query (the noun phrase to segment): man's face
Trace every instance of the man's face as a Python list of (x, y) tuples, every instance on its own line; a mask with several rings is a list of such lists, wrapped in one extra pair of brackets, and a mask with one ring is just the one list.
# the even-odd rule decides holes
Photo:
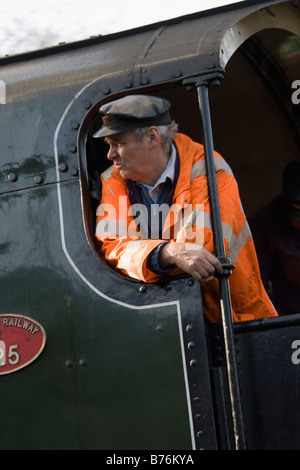
[(109, 150), (106, 157), (113, 162), (115, 167), (120, 173), (123, 178), (147, 183), (149, 176), (149, 172), (153, 167), (153, 157), (149, 149), (149, 144), (150, 140), (147, 134), (141, 140), (136, 138), (134, 131), (129, 131), (111, 136), (105, 138), (105, 142), (109, 145)]

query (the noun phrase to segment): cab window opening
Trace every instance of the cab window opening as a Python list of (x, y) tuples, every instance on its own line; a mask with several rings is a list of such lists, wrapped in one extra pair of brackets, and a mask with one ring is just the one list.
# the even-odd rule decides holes
[[(213, 129), (214, 147), (226, 160), (232, 168), (239, 185), (243, 206), (248, 217), (280, 191), (280, 176), (284, 166), (293, 154), (298, 155), (299, 134), (296, 135), (294, 126), (297, 121), (293, 116), (299, 114), (299, 107), (289, 104), (293, 114), (289, 119), (295, 122), (290, 124), (279, 108), (284, 105), (270, 96), (271, 86), (264, 82), (250, 63), (253, 59), (252, 37), (243, 46), (236, 51), (230, 59), (220, 86), (211, 87), (209, 94)], [(161, 90), (151, 90), (150, 93), (164, 96), (172, 102), (172, 112), (174, 119), (179, 125), (179, 131), (188, 135), (196, 141), (202, 141), (200, 116), (195, 92), (188, 91), (183, 87), (177, 86), (172, 88)], [(108, 146), (100, 139), (92, 139), (93, 130), (100, 127), (100, 119), (98, 115), (91, 125), (86, 148), (88, 172), (90, 181), (92, 201), (100, 199), (99, 174), (111, 165), (106, 157)], [(285, 31), (277, 31), (270, 34), (267, 29), (254, 36), (267, 47), (272, 38), (272, 50), (279, 58), (280, 64), (289, 75), (290, 86), (296, 78), (300, 65), (293, 71), (295, 63), (295, 51), (290, 58), (279, 53), (291, 42), (290, 35)], [(292, 90), (285, 89), (285, 100), (291, 102)], [(292, 44), (298, 44), (295, 39)], [(256, 61), (260, 60), (257, 54)]]
[[(299, 109), (294, 106), (291, 99), (292, 90), (291, 85), (300, 73), (299, 58), (300, 50), (294, 50), (298, 42), (294, 36), (283, 30), (265, 30), (250, 38), (233, 54), (227, 65), (224, 77), (219, 86), (211, 87), (209, 91), (214, 147), (223, 157), (232, 169), (238, 184), (242, 204), (247, 218), (251, 217), (256, 211), (279, 193), (281, 188), (281, 176), (285, 163), (299, 157), (299, 132), (296, 118), (299, 114)], [(201, 121), (196, 91), (188, 91), (182, 86), (177, 85), (163, 89), (153, 89), (148, 93), (169, 99), (172, 104), (172, 116), (179, 126), (179, 131), (187, 135), (196, 141), (202, 142)], [(86, 149), (89, 178), (92, 220), (90, 227), (91, 236), (94, 240), (95, 220), (96, 210), (101, 197), (100, 174), (111, 165), (106, 156), (108, 147), (102, 139), (92, 139), (94, 128), (99, 128), (99, 116), (91, 124)], [(270, 65), (275, 63), (279, 74), (285, 75), (286, 80), (282, 79), (282, 98), (276, 94), (276, 90), (268, 77), (267, 71), (260, 70), (260, 63), (267, 58)], [(292, 55), (283, 53), (292, 42)], [(262, 44), (262, 49), (255, 52), (254, 43), (257, 49)], [(142, 93), (139, 89), (135, 93)]]

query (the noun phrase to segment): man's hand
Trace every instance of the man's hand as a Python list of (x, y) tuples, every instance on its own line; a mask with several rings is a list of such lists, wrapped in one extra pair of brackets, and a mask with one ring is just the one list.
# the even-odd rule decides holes
[(191, 275), (195, 279), (200, 282), (211, 280), (216, 274), (222, 274), (223, 270), (221, 263), (216, 257), (203, 247), (203, 246), (191, 243), (182, 243), (170, 242), (163, 246), (160, 252), (159, 262), (162, 268), (166, 268), (175, 265), (183, 271)]

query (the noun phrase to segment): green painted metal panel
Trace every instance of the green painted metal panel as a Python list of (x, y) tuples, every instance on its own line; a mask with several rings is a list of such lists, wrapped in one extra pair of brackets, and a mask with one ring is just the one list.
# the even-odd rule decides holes
[(0, 378), (0, 392), (2, 405), (1, 420), (6, 431), (1, 440), (1, 449), (130, 449), (184, 449), (192, 447), (176, 306), (133, 309), (115, 305), (97, 296), (76, 274), (64, 255), (60, 242), (56, 184), (0, 196), (0, 220), (14, 220), (13, 224), (4, 224), (1, 230), (0, 251), (1, 281), (0, 285), (1, 313), (10, 312), (29, 316), (39, 322), (46, 329), (47, 341), (45, 349), (39, 358), (26, 368)]

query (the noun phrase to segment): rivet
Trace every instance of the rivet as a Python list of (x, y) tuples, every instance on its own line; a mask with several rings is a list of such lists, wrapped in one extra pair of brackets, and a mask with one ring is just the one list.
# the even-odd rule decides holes
[(192, 367), (196, 367), (197, 365), (197, 361), (194, 359), (193, 358), (190, 362), (190, 366)]
[(141, 84), (143, 85), (147, 85), (149, 82), (149, 78), (145, 77), (141, 80)]
[(65, 366), (69, 368), (70, 366), (71, 368), (72, 364), (71, 360), (66, 360), (65, 362)]
[(69, 146), (69, 150), (71, 153), (75, 153), (77, 149), (76, 145), (72, 144)]
[(128, 80), (125, 82), (125, 87), (127, 88), (131, 88), (132, 86), (132, 81)]
[(194, 397), (193, 400), (194, 403), (199, 403), (200, 402), (200, 398), (198, 397)]
[(140, 287), (139, 291), (142, 293), (146, 293), (147, 289), (147, 287), (143, 285), (143, 286)]
[(91, 107), (91, 103), (87, 100), (85, 102), (84, 100), (84, 105), (85, 109), (89, 109)]
[(71, 128), (75, 130), (79, 130), (78, 129), (80, 125), (77, 121), (73, 121), (71, 124)]
[(111, 91), (109, 87), (105, 87), (103, 90), (103, 93), (106, 95), (108, 95)]
[(192, 350), (193, 349), (195, 348), (195, 343), (193, 342), (189, 342), (188, 344), (188, 348)]
[(189, 279), (187, 283), (189, 287), (190, 286), (193, 286), (194, 284), (194, 280), (193, 279)]
[(78, 174), (78, 169), (74, 167), (74, 168), (71, 169), (71, 172), (72, 176), (77, 176)]
[(35, 176), (33, 181), (34, 181), (35, 184), (42, 184), (43, 180), (43, 177), (40, 175), (36, 175), (38, 176)]
[(201, 420), (201, 415), (200, 414), (196, 414), (195, 418), (197, 419), (195, 420), (199, 420), (197, 421)]
[(62, 172), (63, 172), (67, 171), (68, 167), (67, 164), (63, 163), (62, 162), (59, 166), (59, 170)]
[(203, 435), (203, 431), (198, 431), (197, 434), (198, 439), (199, 438), (203, 438), (204, 434)]
[(18, 177), (18, 175), (14, 173), (10, 173), (8, 176), (8, 180), (12, 182), (13, 182), (17, 181)]
[(85, 366), (86, 364), (86, 360), (84, 359), (80, 359), (79, 362), (80, 367), (81, 366)]
[(189, 332), (193, 330), (193, 326), (194, 325), (190, 324), (186, 326), (186, 331)]

